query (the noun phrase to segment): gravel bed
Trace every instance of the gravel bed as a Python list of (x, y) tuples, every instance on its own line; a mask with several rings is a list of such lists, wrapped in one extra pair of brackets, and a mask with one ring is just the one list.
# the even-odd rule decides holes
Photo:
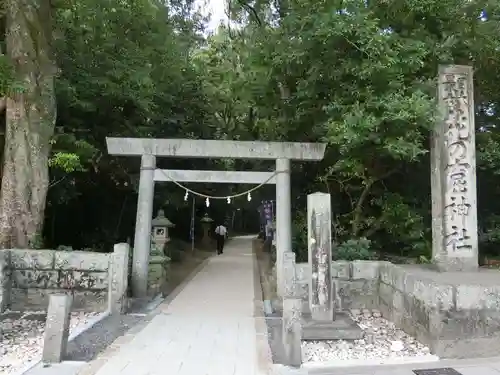
[(304, 362), (320, 362), (346, 360), (356, 360), (383, 359), (407, 357), (421, 357), (430, 355), (429, 348), (416, 341), (415, 339), (396, 327), (393, 323), (383, 318), (378, 310), (350, 310), (351, 314), (354, 319), (365, 332), (364, 339), (352, 341), (335, 340), (333, 341), (307, 341), (302, 343), (303, 359)]
[[(13, 373), (39, 360), (42, 352), (46, 313), (41, 311), (20, 312), (7, 312), (0, 315), (0, 375), (4, 375)], [(76, 329), (86, 324), (97, 317), (101, 313), (91, 312), (73, 312), (71, 315), (70, 330), (70, 334)]]
[(136, 330), (141, 328), (152, 319), (152, 315), (147, 316), (123, 315), (114, 316), (110, 315), (94, 325), (89, 329), (84, 332), (68, 344), (66, 360), (89, 362), (95, 358), (112, 344), (117, 338), (129, 333), (134, 334)]

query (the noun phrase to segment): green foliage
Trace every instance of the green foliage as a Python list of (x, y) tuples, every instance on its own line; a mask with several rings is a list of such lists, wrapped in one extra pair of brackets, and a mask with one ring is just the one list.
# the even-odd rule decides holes
[(339, 245), (333, 249), (333, 260), (344, 260), (348, 261), (359, 260), (372, 260), (377, 259), (377, 253), (371, 249), (371, 241), (365, 238), (361, 238), (357, 239), (351, 239), (344, 242)]
[[(479, 183), (480, 205), (479, 218), (488, 233), (495, 231), (486, 218), (500, 210), (500, 204), (490, 208), (489, 198), (497, 195), (498, 178), (494, 176), (500, 169), (497, 134), (500, 92), (487, 77), (492, 70), (495, 76), (500, 74), (500, 40), (496, 37), (500, 24), (492, 15), (500, 9), (498, 4), (475, 1), (465, 3), (457, 0), (414, 2), (354, 2), (294, 0), (277, 4), (266, 1), (250, 2), (262, 22), (258, 25), (246, 7), (233, 9), (235, 19), (243, 19), (249, 22), (230, 42), (232, 47), (239, 46), (239, 70), (261, 73), (237, 94), (240, 98), (253, 93), (248, 103), (253, 115), (245, 117), (260, 139), (307, 141), (324, 141), (328, 143), (325, 159), (318, 168), (300, 168), (303, 190), (310, 191), (325, 189), (332, 194), (332, 203), (336, 214), (335, 237), (340, 243), (367, 237), (380, 248), (403, 255), (430, 257), (430, 191), (429, 132), (436, 122), (435, 80), (438, 64), (474, 64), (478, 114), (476, 122), (488, 128), (491, 132), (478, 134), (479, 166), (478, 176), (485, 184)], [(491, 17), (486, 21), (479, 19), (482, 9)], [(294, 241), (300, 243), (300, 238), (294, 233)]]
[[(342, 244), (335, 251), (348, 259), (365, 259), (373, 256), (372, 246), (402, 256), (431, 258), (429, 131), (437, 121), (435, 80), (438, 64), (474, 64), (476, 116), (477, 132), (478, 194), (481, 252), (496, 254), (500, 243), (500, 201), (496, 198), (500, 193), (500, 90), (496, 82), (500, 74), (500, 22), (493, 17), (500, 11), (500, 2), (438, 0), (388, 2), (291, 0), (286, 2), (240, 1), (231, 5), (230, 14), (239, 24), (238, 30), (222, 27), (208, 37), (200, 35), (205, 23), (190, 1), (92, 0), (57, 3), (55, 7), (58, 36), (54, 42), (60, 71), (56, 81), (58, 113), (56, 133), (52, 140), (51, 175), (45, 235), (52, 248), (63, 242), (80, 249), (88, 246), (109, 250), (112, 244), (130, 237), (134, 229), (138, 158), (120, 158), (107, 155), (105, 136), (326, 142), (328, 146), (323, 162), (292, 165), (294, 198), (293, 247), (299, 261), (307, 261), (307, 226), (303, 196), (317, 190), (331, 193), (335, 241)], [(184, 192), (172, 183), (155, 189), (155, 208), (162, 206), (177, 220), (173, 234), (188, 237), (191, 208), (182, 198)], [(168, 160), (168, 169), (274, 169), (268, 161), (213, 160)], [(16, 89), (11, 82), (8, 57), (0, 55), (0, 93)], [(241, 187), (197, 185), (195, 190), (221, 196)], [(247, 205), (274, 197), (274, 191), (261, 188)], [(226, 206), (214, 204), (210, 209), (223, 214)], [(200, 199), (197, 214), (202, 216), (206, 209)], [(478, 16), (483, 9), (490, 17), (484, 22)]]
[[(51, 180), (47, 206), (47, 223), (45, 233), (50, 243), (72, 243), (79, 248), (89, 246), (108, 250), (114, 242), (130, 237), (135, 219), (133, 196), (136, 192), (138, 167), (136, 158), (118, 158), (108, 156), (105, 141), (106, 136), (196, 138), (213, 138), (211, 128), (203, 126), (207, 113), (201, 79), (192, 62), (191, 55), (202, 39), (199, 34), (202, 20), (192, 8), (192, 2), (186, 1), (161, 3), (141, 0), (123, 2), (115, 0), (59, 3), (56, 8), (57, 37), (54, 43), (60, 70), (56, 84), (58, 111), (56, 133), (52, 141)], [(156, 189), (158, 202), (165, 201), (167, 196), (173, 209), (182, 208), (185, 204), (181, 198), (184, 193), (171, 184), (165, 189)], [(70, 226), (63, 217), (73, 216), (77, 222)], [(193, 164), (206, 169), (209, 162), (202, 160)], [(171, 167), (183, 168), (182, 163), (175, 163)]]
[(30, 245), (29, 248), (32, 249), (41, 249), (45, 248), (45, 242), (43, 236), (39, 235), (36, 235), (34, 239), (29, 245)]
[(56, 152), (49, 161), (49, 166), (53, 168), (60, 168), (63, 172), (70, 173), (76, 171), (83, 171), (83, 168), (81, 164), (80, 159), (77, 154), (61, 152)]
[(12, 67), (9, 60), (8, 56), (4, 55), (5, 54), (0, 54), (0, 96), (4, 96), (8, 91), (13, 89), (13, 74)]

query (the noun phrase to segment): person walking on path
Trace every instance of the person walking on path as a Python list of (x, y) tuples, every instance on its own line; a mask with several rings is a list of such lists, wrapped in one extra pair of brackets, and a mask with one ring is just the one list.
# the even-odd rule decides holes
[(222, 224), (217, 226), (215, 230), (217, 246), (217, 253), (218, 255), (223, 253), (224, 244), (227, 233), (227, 228), (223, 225)]

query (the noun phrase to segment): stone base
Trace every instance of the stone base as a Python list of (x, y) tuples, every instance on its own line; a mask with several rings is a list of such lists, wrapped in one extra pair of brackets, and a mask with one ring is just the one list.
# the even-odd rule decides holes
[(478, 271), (478, 260), (477, 256), (475, 257), (469, 257), (465, 258), (457, 257), (449, 257), (442, 260), (438, 258), (434, 258), (434, 265), (437, 270), (441, 272), (474, 272)]
[(167, 281), (166, 269), (168, 264), (169, 258), (165, 256), (157, 254), (151, 254), (149, 263), (148, 280), (148, 290), (147, 292), (148, 296), (154, 296), (158, 295), (161, 291), (163, 286)]
[(319, 340), (356, 340), (364, 338), (364, 333), (362, 330), (353, 320), (348, 314), (340, 312), (336, 314), (336, 319), (333, 321), (313, 321), (309, 315), (303, 315), (302, 330), (302, 339), (314, 341)]

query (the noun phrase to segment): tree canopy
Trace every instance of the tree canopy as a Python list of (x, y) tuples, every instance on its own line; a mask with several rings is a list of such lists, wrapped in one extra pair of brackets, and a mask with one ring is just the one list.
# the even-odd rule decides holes
[[(321, 1), (315, 0), (231, 0), (225, 3), (231, 22), (211, 32), (206, 30), (207, 20), (191, 0), (71, 1), (65, 2), (5, 0), (0, 77), (4, 117), (2, 187), (0, 195), (0, 245), (5, 246), (68, 246), (108, 250), (112, 243), (133, 236), (139, 159), (107, 156), (105, 136), (327, 142), (326, 158), (319, 163), (293, 163), (292, 178), (296, 251), (304, 247), (305, 195), (317, 190), (332, 194), (335, 241), (408, 256), (430, 256), (430, 178), (429, 137), (436, 120), (436, 77), (439, 64), (461, 64), (474, 66), (477, 143), (478, 208), (481, 252), (494, 253), (500, 239), (500, 204), (495, 198), (500, 192), (500, 135), (498, 130), (500, 97), (500, 26), (498, 2), (486, 0)], [(184, 191), (171, 183), (156, 188), (155, 207), (165, 209), (177, 226), (176, 235), (188, 237), (192, 204), (183, 200)], [(159, 160), (160, 168), (266, 170), (271, 166), (265, 162), (226, 160)], [(274, 199), (274, 190), (262, 188), (251, 201), (213, 202), (208, 211), (222, 218), (236, 206), (254, 213), (261, 199)], [(245, 190), (242, 186), (192, 185), (196, 191), (218, 195)], [(197, 199), (197, 214), (205, 213), (204, 199)]]

